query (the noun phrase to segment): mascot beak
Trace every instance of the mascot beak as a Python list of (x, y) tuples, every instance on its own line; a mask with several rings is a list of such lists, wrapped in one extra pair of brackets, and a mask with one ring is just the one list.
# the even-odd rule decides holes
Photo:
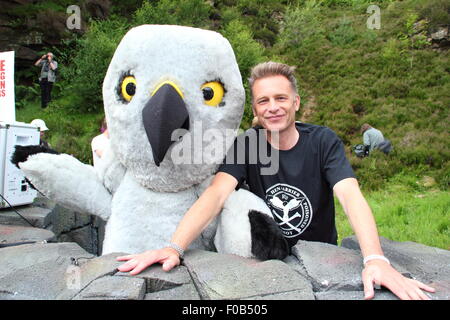
[(189, 115), (181, 92), (176, 85), (170, 82), (164, 82), (158, 87), (154, 91), (151, 98), (146, 104), (142, 112), (144, 127), (149, 141), (152, 148), (153, 156), (156, 166), (159, 166), (163, 160), (169, 147), (176, 141), (171, 139), (173, 131), (181, 128), (189, 130)]

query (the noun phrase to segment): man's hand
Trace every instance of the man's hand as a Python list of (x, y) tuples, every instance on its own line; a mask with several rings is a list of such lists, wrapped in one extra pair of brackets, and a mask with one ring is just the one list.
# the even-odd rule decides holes
[(422, 290), (430, 292), (435, 292), (435, 289), (416, 280), (410, 279), (405, 277), (397, 271), (389, 264), (382, 260), (373, 260), (366, 263), (366, 265), (362, 273), (362, 278), (364, 286), (364, 299), (372, 299), (374, 296), (374, 285), (381, 285), (387, 288), (402, 300), (430, 300), (431, 298), (425, 294)]
[(158, 263), (163, 264), (162, 269), (167, 272), (171, 270), (174, 267), (179, 265), (180, 263), (179, 255), (177, 251), (171, 248), (162, 248), (164, 249), (156, 250), (146, 251), (140, 254), (137, 254), (117, 257), (116, 260), (121, 261), (129, 261), (124, 264), (118, 267), (118, 270), (122, 272), (126, 272), (130, 271), (130, 275), (134, 275), (138, 274), (142, 271), (153, 264)]

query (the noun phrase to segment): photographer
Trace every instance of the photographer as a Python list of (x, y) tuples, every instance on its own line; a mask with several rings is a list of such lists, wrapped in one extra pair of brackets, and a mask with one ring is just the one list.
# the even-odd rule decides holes
[(54, 58), (53, 53), (49, 52), (43, 55), (40, 59), (36, 61), (35, 66), (41, 66), (41, 71), (39, 79), (41, 90), (41, 107), (45, 108), (51, 100), (51, 93), (53, 86), (53, 84), (56, 80), (56, 72), (58, 65)]

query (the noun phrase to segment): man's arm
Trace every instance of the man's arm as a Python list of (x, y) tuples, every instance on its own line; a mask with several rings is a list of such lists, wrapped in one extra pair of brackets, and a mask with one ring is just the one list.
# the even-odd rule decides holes
[[(218, 172), (215, 176), (210, 185), (186, 213), (181, 221), (172, 237), (171, 242), (184, 250), (187, 249), (191, 242), (195, 240), (213, 219), (220, 213), (225, 201), (237, 186), (237, 180), (229, 174), (222, 172)], [(139, 254), (117, 257), (118, 261), (129, 261), (121, 266), (117, 270), (124, 272), (130, 271), (130, 274), (135, 275), (139, 273), (154, 263), (159, 263), (163, 264), (163, 271), (169, 271), (180, 263), (179, 253), (173, 248), (168, 247), (158, 250), (151, 250)]]
[(34, 65), (37, 66), (41, 63), (41, 61), (47, 56), (45, 55), (44, 55), (36, 61)]
[[(356, 178), (348, 178), (340, 181), (334, 185), (333, 190), (344, 210), (357, 237), (363, 257), (367, 257), (371, 255), (378, 255), (383, 256), (375, 221), (370, 208), (367, 202), (361, 192)], [(374, 295), (374, 284), (385, 286), (401, 299), (430, 299), (422, 290), (434, 292), (434, 289), (418, 281), (406, 278), (392, 267), (388, 262), (381, 259), (375, 259), (367, 262), (363, 271), (362, 276), (364, 287), (365, 299), (371, 299)]]

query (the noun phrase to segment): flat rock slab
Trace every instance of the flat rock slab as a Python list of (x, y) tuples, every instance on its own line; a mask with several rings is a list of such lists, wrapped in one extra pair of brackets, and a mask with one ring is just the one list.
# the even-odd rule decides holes
[[(340, 291), (330, 290), (332, 291), (316, 292), (316, 300), (364, 300), (364, 295), (363, 291)], [(375, 294), (373, 300), (399, 300), (394, 294), (387, 290), (375, 290)]]
[(288, 292), (296, 291), (300, 294), (296, 297), (306, 299), (314, 299), (311, 284), (303, 277), (283, 262), (278, 260), (271, 260), (262, 262), (255, 259), (247, 259), (235, 255), (225, 254), (220, 254), (212, 252), (197, 250), (189, 250), (186, 254), (183, 263), (188, 269), (197, 288), (202, 299), (243, 299), (255, 297), (261, 297)]
[(118, 272), (117, 267), (124, 263), (115, 259), (117, 257), (125, 254), (123, 253), (111, 253), (106, 255), (98, 257), (88, 254), (84, 257), (77, 260), (77, 265), (72, 265), (66, 276), (66, 282), (70, 284), (66, 289), (57, 296), (57, 299), (65, 300), (72, 299), (81, 291), (91, 284), (95, 280), (102, 277), (115, 274)]
[(87, 252), (74, 243), (49, 243), (45, 244), (31, 244), (2, 248), (0, 250), (0, 291), (2, 294), (2, 299), (29, 299), (56, 299), (58, 295), (67, 289), (68, 285), (67, 278), (68, 272), (72, 265), (72, 258), (77, 258), (90, 256)]
[(145, 280), (140, 278), (123, 277), (113, 276), (105, 276), (92, 281), (89, 285), (73, 298), (73, 300), (143, 300), (145, 293)]
[(192, 280), (186, 267), (184, 266), (179, 266), (173, 269), (168, 272), (163, 271), (161, 266), (158, 264), (151, 266), (135, 276), (131, 276), (129, 273), (121, 272), (116, 273), (116, 276), (136, 277), (144, 279), (146, 283), (146, 292), (149, 293), (161, 291), (192, 283)]
[[(359, 251), (344, 248), (324, 243), (316, 242), (299, 241), (292, 249), (292, 254), (297, 258), (299, 263), (303, 266), (304, 274), (312, 283), (315, 291), (340, 290), (350, 291), (351, 290), (358, 291), (363, 289), (361, 275), (363, 268), (361, 255)], [(288, 263), (293, 267), (295, 267), (292, 262)]]
[(200, 300), (200, 297), (195, 286), (191, 283), (168, 289), (154, 292), (147, 293), (144, 298), (146, 300)]
[(38, 242), (47, 241), (45, 242), (53, 241), (55, 237), (54, 233), (48, 230), (37, 228), (20, 226), (8, 225), (4, 225), (0, 224), (0, 248), (2, 244), (11, 244), (25, 242)]
[[(429, 283), (435, 281), (450, 281), (450, 251), (424, 245), (412, 242), (397, 242), (381, 237), (380, 238), (381, 244), (384, 254), (390, 260), (394, 267), (397, 265), (409, 272), (412, 277), (425, 283)], [(359, 249), (359, 245), (355, 236), (343, 239), (342, 246), (350, 248)]]
[[(52, 210), (47, 208), (39, 207), (29, 205), (27, 206), (21, 206), (15, 207), (15, 211), (16, 210), (35, 227), (40, 228), (45, 228), (51, 223), (52, 215)], [(0, 209), (0, 224), (9, 225), (15, 225), (31, 227), (29, 223), (22, 218), (12, 209)]]

